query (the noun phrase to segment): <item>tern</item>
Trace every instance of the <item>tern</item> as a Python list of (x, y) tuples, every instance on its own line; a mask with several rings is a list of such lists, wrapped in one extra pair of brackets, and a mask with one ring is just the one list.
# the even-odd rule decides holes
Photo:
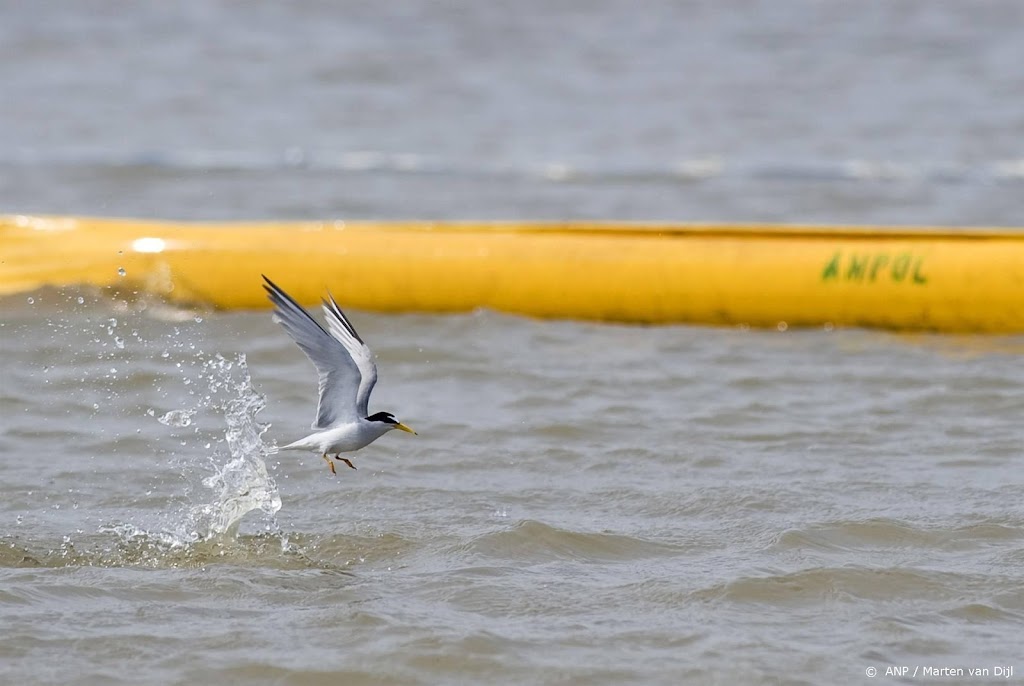
[(264, 275), (264, 288), (275, 307), (273, 319), (280, 324), (315, 366), (319, 376), (319, 398), (317, 416), (311, 427), (315, 432), (279, 449), (317, 451), (327, 463), (333, 475), (336, 471), (330, 455), (355, 470), (354, 464), (339, 453), (358, 451), (395, 428), (416, 435), (412, 429), (399, 421), (389, 412), (368, 413), (369, 398), (377, 379), (377, 369), (371, 352), (331, 295), (322, 300), (327, 324), (326, 330), (290, 296)]

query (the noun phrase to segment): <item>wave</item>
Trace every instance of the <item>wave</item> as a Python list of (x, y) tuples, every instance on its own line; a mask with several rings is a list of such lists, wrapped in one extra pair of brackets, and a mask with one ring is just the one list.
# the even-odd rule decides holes
[(651, 165), (617, 165), (552, 160), (515, 164), (488, 164), (441, 159), (415, 153), (392, 153), (377, 151), (335, 151), (289, 148), (277, 151), (209, 150), (157, 150), (117, 153), (106, 150), (47, 150), (25, 149), (10, 151), (0, 156), (0, 165), (10, 168), (77, 168), (143, 171), (273, 173), (284, 171), (303, 171), (352, 174), (379, 173), (484, 178), (523, 178), (554, 183), (660, 183), (697, 182), (712, 179), (750, 179), (797, 183), (830, 181), (888, 183), (977, 184), (1024, 181), (1024, 160), (995, 160), (973, 164), (851, 159), (827, 161), (780, 160), (776, 161), (731, 160), (716, 156), (686, 159)]
[(386, 533), (370, 536), (340, 534), (320, 535), (279, 531), (254, 534), (226, 533), (193, 540), (173, 531), (152, 531), (127, 523), (101, 526), (97, 532), (88, 535), (64, 536), (60, 541), (28, 540), (14, 538), (0, 539), (0, 569), (86, 567), (116, 568), (129, 567), (157, 569), (192, 568), (221, 565), (288, 570), (319, 570), (351, 575), (350, 569), (373, 564), (391, 565), (395, 559), (407, 557), (417, 546), (416, 542), (394, 533)]
[(584, 532), (563, 529), (532, 520), (524, 520), (510, 528), (481, 535), (460, 546), (462, 551), (487, 557), (513, 560), (522, 563), (557, 560), (588, 560), (609, 562), (620, 561), (630, 561), (642, 558), (676, 555), (680, 552), (676, 546), (620, 534)]
[(1024, 539), (1024, 529), (997, 523), (982, 523), (952, 528), (920, 528), (896, 520), (873, 519), (813, 526), (786, 531), (779, 536), (772, 548), (777, 551), (814, 549), (824, 551), (843, 551), (892, 548), (921, 548), (931, 550), (958, 550), (983, 548), (999, 542)]

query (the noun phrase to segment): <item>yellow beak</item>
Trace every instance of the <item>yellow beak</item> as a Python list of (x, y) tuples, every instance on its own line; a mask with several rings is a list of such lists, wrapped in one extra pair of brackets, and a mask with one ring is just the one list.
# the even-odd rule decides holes
[(397, 423), (395, 427), (400, 430), (410, 433), (414, 435), (418, 435), (417, 432), (402, 423)]

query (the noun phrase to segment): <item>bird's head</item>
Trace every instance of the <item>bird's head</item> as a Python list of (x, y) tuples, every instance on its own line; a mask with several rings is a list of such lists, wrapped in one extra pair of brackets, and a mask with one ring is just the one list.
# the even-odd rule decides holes
[(385, 412), (378, 412), (367, 417), (367, 421), (380, 423), (386, 426), (388, 430), (397, 429), (416, 435), (416, 432), (396, 419), (391, 413)]

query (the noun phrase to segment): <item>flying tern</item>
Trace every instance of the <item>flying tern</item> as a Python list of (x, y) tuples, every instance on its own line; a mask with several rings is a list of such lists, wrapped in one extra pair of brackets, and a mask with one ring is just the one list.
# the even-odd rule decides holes
[(322, 301), (327, 327), (322, 326), (288, 294), (264, 275), (264, 288), (275, 307), (273, 317), (285, 330), (312, 362), (319, 374), (319, 400), (316, 418), (312, 425), (313, 433), (278, 449), (317, 451), (327, 463), (332, 473), (337, 473), (329, 455), (355, 469), (353, 462), (340, 454), (359, 450), (394, 429), (416, 434), (412, 429), (401, 422), (388, 412), (369, 414), (368, 405), (370, 395), (377, 380), (377, 369), (371, 352), (331, 295)]

